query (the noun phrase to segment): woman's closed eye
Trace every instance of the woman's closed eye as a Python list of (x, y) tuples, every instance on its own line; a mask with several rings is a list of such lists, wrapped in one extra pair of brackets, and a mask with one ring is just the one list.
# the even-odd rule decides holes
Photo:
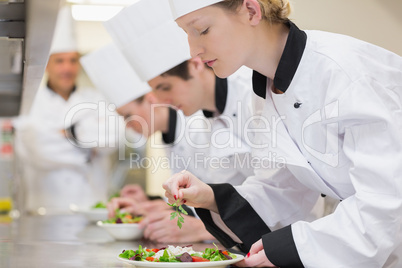
[(204, 35), (208, 33), (209, 31), (209, 27), (207, 28), (203, 31), (199, 34), (201, 35)]

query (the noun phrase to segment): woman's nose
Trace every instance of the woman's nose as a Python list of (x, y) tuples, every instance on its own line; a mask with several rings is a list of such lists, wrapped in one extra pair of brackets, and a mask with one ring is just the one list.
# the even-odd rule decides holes
[(189, 44), (191, 57), (193, 58), (201, 55), (203, 52), (202, 46), (195, 40), (189, 36), (188, 38), (188, 42)]

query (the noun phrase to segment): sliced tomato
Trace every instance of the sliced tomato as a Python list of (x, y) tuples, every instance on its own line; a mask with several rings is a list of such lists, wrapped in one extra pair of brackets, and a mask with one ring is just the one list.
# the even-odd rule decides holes
[(151, 249), (146, 249), (147, 252), (151, 252)]
[(156, 253), (160, 250), (155, 248), (151, 250), (154, 252)]
[(154, 261), (154, 258), (152, 257), (147, 257), (146, 260), (149, 261)]
[(222, 251), (223, 254), (228, 255), (228, 252), (226, 251)]
[(193, 263), (194, 262), (208, 262), (211, 260), (208, 260), (208, 259), (196, 256), (192, 256)]

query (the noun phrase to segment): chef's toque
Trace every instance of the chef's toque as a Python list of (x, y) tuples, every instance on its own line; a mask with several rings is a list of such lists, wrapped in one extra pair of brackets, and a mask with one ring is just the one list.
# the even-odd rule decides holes
[(78, 47), (76, 37), (75, 21), (73, 19), (70, 6), (67, 5), (62, 7), (59, 11), (56, 24), (52, 42), (52, 45), (50, 50), (50, 54), (70, 52), (78, 52)]
[(172, 14), (173, 14), (173, 19), (175, 20), (180, 17), (187, 14), (197, 10), (211, 5), (220, 2), (224, 0), (169, 0)]
[(110, 20), (104, 23), (105, 26), (112, 38), (142, 80), (147, 81), (158, 76), (185, 61), (191, 58), (186, 33), (176, 25), (172, 17), (168, 1), (166, 0), (140, 0), (140, 1), (124, 9), (118, 14)]
[(109, 44), (84, 56), (80, 59), (82, 65), (86, 72), (97, 89), (103, 92), (109, 102), (115, 104), (117, 108), (118, 108), (142, 96), (151, 91), (149, 85), (141, 80), (117, 47), (113, 44)]

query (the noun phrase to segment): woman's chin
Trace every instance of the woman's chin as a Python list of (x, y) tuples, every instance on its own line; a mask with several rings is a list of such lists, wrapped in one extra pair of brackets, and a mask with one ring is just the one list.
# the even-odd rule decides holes
[(216, 76), (222, 79), (226, 78), (234, 73), (237, 70), (226, 68), (220, 68), (220, 66), (213, 66), (212, 68)]

